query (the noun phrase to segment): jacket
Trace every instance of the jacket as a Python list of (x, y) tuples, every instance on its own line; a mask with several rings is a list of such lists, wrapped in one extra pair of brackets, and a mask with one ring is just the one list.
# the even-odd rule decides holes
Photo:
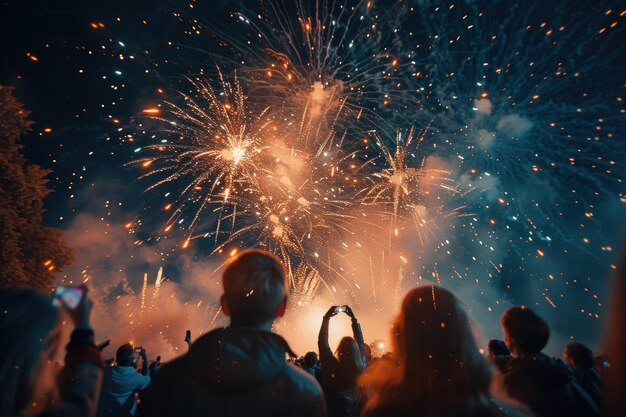
[(133, 417), (136, 411), (136, 401), (137, 393), (145, 389), (150, 384), (151, 378), (138, 373), (136, 369), (132, 366), (115, 366), (104, 368), (102, 385), (96, 417)]
[(551, 417), (561, 415), (571, 417), (593, 417), (601, 415), (598, 405), (592, 399), (575, 381), (572, 374), (567, 367), (541, 353), (534, 356), (529, 355), (512, 358), (504, 370), (502, 376), (502, 387), (507, 395), (529, 407), (531, 411), (540, 417)]
[(314, 378), (286, 361), (285, 354), (292, 353), (286, 341), (281, 337), (273, 333), (246, 327), (229, 327), (215, 330), (198, 339), (191, 347), (188, 353), (163, 366), (150, 385), (144, 392), (137, 413), (138, 417), (156, 416), (165, 417), (183, 416), (187, 417), (202, 416), (231, 416), (322, 417), (326, 415), (325, 404), (321, 388)]
[(102, 377), (103, 362), (101, 353), (94, 344), (94, 334), (91, 328), (75, 329), (71, 335), (70, 343), (66, 346), (65, 366), (58, 376), (58, 386), (60, 394), (60, 401), (37, 416), (39, 417), (93, 417), (96, 412)]

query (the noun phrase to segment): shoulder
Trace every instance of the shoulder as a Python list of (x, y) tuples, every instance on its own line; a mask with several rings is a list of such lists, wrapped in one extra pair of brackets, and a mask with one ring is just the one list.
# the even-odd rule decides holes
[(186, 372), (188, 361), (188, 353), (177, 358), (162, 365), (158, 372), (154, 377), (154, 383), (164, 384), (167, 383), (174, 383), (188, 373)]
[(308, 396), (314, 398), (318, 397), (323, 398), (322, 390), (319, 384), (315, 378), (307, 372), (291, 364), (287, 364), (285, 373), (293, 390), (300, 393)]
[[(151, 398), (158, 399), (171, 393), (173, 389), (185, 383), (184, 378), (187, 374), (186, 370), (186, 359), (185, 355), (163, 365), (150, 382), (150, 384), (144, 395)], [(142, 378), (151, 378), (146, 376), (142, 376)]]

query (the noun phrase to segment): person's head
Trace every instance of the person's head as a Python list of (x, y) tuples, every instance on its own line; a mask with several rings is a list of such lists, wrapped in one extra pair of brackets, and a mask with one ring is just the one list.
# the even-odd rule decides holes
[(594, 356), (592, 351), (588, 347), (581, 343), (571, 343), (565, 346), (563, 357), (565, 362), (570, 366), (576, 368), (585, 370), (589, 370), (593, 368), (594, 364)]
[(316, 352), (309, 352), (305, 354), (304, 359), (305, 366), (307, 369), (311, 368), (317, 365), (318, 360), (318, 356)]
[(507, 347), (504, 341), (496, 339), (491, 339), (487, 345), (488, 357), (491, 358), (498, 356), (507, 356), (511, 354), (510, 350)]
[(352, 337), (346, 336), (341, 339), (341, 340), (335, 353), (340, 366), (344, 373), (360, 373), (365, 367), (362, 360), (358, 343)]
[(124, 344), (119, 347), (116, 352), (116, 362), (118, 366), (133, 366), (135, 363), (135, 355), (133, 346), (130, 344)]
[(0, 291), (0, 359), (0, 411), (0, 415), (13, 416), (19, 414), (33, 402), (42, 403), (44, 398), (50, 400), (49, 396), (54, 395), (56, 367), (54, 360), (61, 343), (60, 310), (52, 304), (51, 298), (31, 290), (18, 289)]
[(409, 409), (419, 408), (424, 411), (424, 415), (431, 415), (434, 410), (456, 412), (472, 410), (476, 407), (484, 405), (487, 401), (490, 381), (489, 369), (475, 342), (469, 320), (463, 307), (454, 295), (445, 289), (435, 286), (420, 286), (409, 292), (404, 299), (400, 313), (395, 322), (391, 335), (394, 347), (393, 359), (378, 361), (370, 374), (361, 379), (363, 383), (381, 386), (367, 404), (367, 408), (376, 408), (382, 405), (392, 404)]
[(541, 352), (547, 344), (550, 335), (549, 328), (546, 322), (532, 310), (523, 306), (517, 306), (508, 309), (502, 316), (500, 320), (506, 345), (514, 356), (525, 355), (535, 355)]
[(233, 257), (227, 262), (222, 278), (224, 293), (221, 298), (222, 311), (231, 318), (231, 325), (238, 325), (269, 328), (275, 319), (285, 314), (288, 288), (285, 270), (279, 259), (268, 252), (260, 250), (246, 250)]

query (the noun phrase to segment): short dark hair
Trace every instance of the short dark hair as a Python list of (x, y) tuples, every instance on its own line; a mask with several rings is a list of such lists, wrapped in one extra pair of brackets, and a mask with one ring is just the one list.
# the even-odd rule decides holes
[(132, 366), (134, 358), (133, 356), (134, 350), (133, 346), (130, 344), (124, 344), (117, 349), (116, 354), (116, 362), (118, 366)]
[(511, 353), (504, 342), (504, 341), (496, 339), (491, 339), (493, 340), (489, 340), (487, 347), (488, 351), (495, 356), (507, 356), (511, 354)]
[(517, 306), (508, 309), (501, 317), (501, 324), (520, 351), (529, 354), (539, 354), (547, 344), (550, 335), (549, 328), (545, 320), (539, 316), (532, 310), (524, 306)]
[(316, 352), (309, 352), (304, 356), (304, 361), (306, 368), (310, 368), (316, 365), (318, 360), (318, 356)]
[(565, 350), (566, 355), (571, 359), (573, 363), (576, 368), (585, 369), (591, 369), (594, 364), (594, 358), (593, 353), (588, 347), (581, 343), (573, 343), (566, 345)]
[(244, 323), (255, 324), (276, 318), (278, 309), (288, 291), (288, 285), (286, 281), (286, 274), (282, 263), (277, 257), (266, 251), (256, 250), (246, 250), (231, 258), (228, 262), (223, 273), (222, 282), (224, 289), (224, 297), (228, 306), (229, 312), (232, 318)]

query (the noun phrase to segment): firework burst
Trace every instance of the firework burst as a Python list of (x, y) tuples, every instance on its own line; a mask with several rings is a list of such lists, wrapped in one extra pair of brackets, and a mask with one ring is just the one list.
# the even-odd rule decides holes
[(219, 92), (208, 82), (201, 80), (189, 80), (191, 93), (180, 92), (182, 104), (165, 101), (163, 114), (151, 117), (162, 125), (161, 133), (168, 137), (158, 144), (150, 145), (145, 148), (156, 156), (134, 161), (150, 171), (141, 178), (161, 174), (161, 178), (148, 188), (148, 190), (167, 184), (182, 185), (175, 204), (169, 203), (164, 207), (167, 211), (176, 206), (164, 230), (169, 231), (174, 223), (178, 222), (185, 211), (194, 210), (195, 214), (187, 227), (188, 237), (182, 245), (187, 246), (205, 210), (219, 208), (215, 237), (220, 234), (222, 220), (227, 219), (234, 224), (237, 216), (237, 206), (250, 196), (247, 189), (255, 181), (263, 151), (263, 138), (269, 131), (271, 119), (266, 116), (267, 108), (255, 114), (247, 109), (242, 87), (236, 75), (231, 83), (220, 73)]

